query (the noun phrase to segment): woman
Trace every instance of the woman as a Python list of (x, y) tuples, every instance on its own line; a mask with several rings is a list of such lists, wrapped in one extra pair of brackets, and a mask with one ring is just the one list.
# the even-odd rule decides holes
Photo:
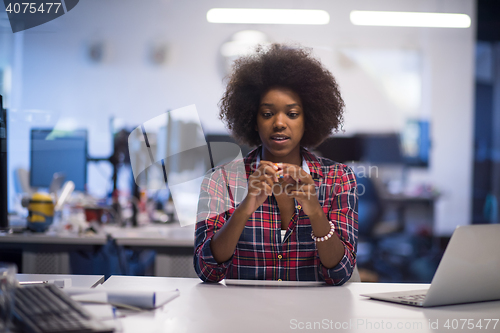
[(244, 168), (237, 168), (235, 162), (217, 168), (205, 178), (201, 188), (196, 233), (194, 263), (197, 274), (203, 281), (219, 281), (224, 278), (310, 281), (323, 281), (332, 285), (340, 285), (349, 280), (355, 263), (357, 236), (357, 204), (356, 181), (353, 171), (348, 167), (314, 155), (305, 147), (315, 147), (342, 124), (344, 104), (334, 78), (325, 68), (304, 49), (275, 44), (268, 49), (258, 48), (256, 54), (237, 60), (225, 93), (220, 104), (221, 118), (238, 141), (258, 147), (247, 155), (240, 163)]

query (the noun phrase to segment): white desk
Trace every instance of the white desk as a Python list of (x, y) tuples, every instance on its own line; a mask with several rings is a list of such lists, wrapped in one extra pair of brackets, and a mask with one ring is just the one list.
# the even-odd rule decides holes
[[(156, 274), (162, 276), (173, 276), (171, 266), (179, 265), (180, 276), (195, 276), (192, 261), (192, 257), (194, 249), (194, 226), (181, 227), (176, 225), (150, 225), (137, 228), (124, 228), (111, 225), (105, 227), (96, 235), (85, 236), (65, 233), (60, 235), (55, 234), (26, 232), (17, 234), (0, 233), (0, 249), (14, 249), (23, 251), (23, 272), (34, 273), (42, 272), (53, 273), (69, 273), (69, 259), (68, 252), (80, 250), (89, 251), (95, 251), (101, 246), (106, 245), (108, 235), (116, 241), (117, 245), (135, 249), (148, 249), (157, 251), (155, 267)], [(52, 256), (54, 263), (48, 268), (57, 267), (52, 269), (43, 270), (33, 269), (38, 262), (36, 257), (41, 254)]]
[(0, 233), (0, 247), (7, 248), (14, 248), (34, 250), (57, 251), (81, 249), (88, 249), (94, 246), (100, 246), (106, 244), (107, 236), (113, 238), (119, 245), (138, 248), (144, 248), (155, 249), (161, 252), (167, 252), (173, 248), (188, 248), (191, 255), (194, 245), (194, 226), (188, 226), (184, 227), (169, 225), (150, 225), (134, 228), (126, 228), (110, 225), (103, 228), (98, 234), (86, 236), (66, 233), (59, 234), (26, 232), (17, 234), (12, 234)]
[(42, 251), (53, 252), (83, 249), (89, 249), (95, 246), (100, 246), (106, 244), (106, 235), (99, 235), (85, 236), (70, 234), (61, 234), (37, 233), (26, 231), (27, 232), (16, 234), (10, 234), (0, 233), (0, 248), (4, 248), (21, 249), (31, 251)]
[(5, 250), (18, 250), (22, 251), (22, 267), (19, 267), (20, 271), (27, 273), (70, 273), (68, 252), (81, 250), (86, 251), (92, 251), (106, 244), (106, 234), (86, 236), (70, 234), (64, 234), (60, 235), (48, 233), (41, 233), (25, 232), (12, 234), (4, 233), (0, 233), (0, 251)]
[(125, 228), (114, 226), (106, 226), (103, 231), (114, 239), (117, 245), (133, 249), (144, 249), (156, 251), (155, 262), (155, 276), (173, 276), (196, 277), (192, 261), (194, 250), (194, 225), (183, 227), (176, 225), (165, 225), (153, 224), (134, 228)]
[[(460, 329), (462, 324), (461, 319), (472, 319), (475, 325), (479, 319), (500, 319), (500, 301), (448, 306), (425, 309), (370, 300), (358, 295), (364, 293), (428, 288), (428, 285), (402, 284), (349, 283), (340, 287), (321, 286), (317, 287), (245, 287), (203, 283), (198, 279), (112, 276), (104, 284), (105, 288), (145, 290), (165, 290), (180, 289), (180, 296), (156, 311), (133, 315), (119, 320), (124, 332), (229, 332), (267, 332), (312, 331), (307, 325), (316, 325), (317, 331), (346, 332), (500, 332), (500, 322), (493, 331), (493, 321), (487, 331), (484, 327), (480, 330)], [(454, 319), (459, 325), (459, 329), (448, 329), (444, 326), (447, 320), (451, 326)], [(400, 330), (396, 325), (403, 325)], [(433, 327), (429, 328), (431, 322)]]
[(93, 288), (100, 284), (104, 283), (105, 279), (104, 275), (72, 275), (50, 274), (16, 274), (16, 279), (21, 282), (30, 281), (43, 281), (56, 280), (71, 279), (71, 287), (88, 288)]
[(125, 228), (114, 226), (107, 226), (103, 229), (104, 233), (109, 235), (115, 240), (118, 245), (129, 247), (154, 249), (161, 253), (169, 253), (175, 249), (187, 249), (190, 255), (193, 253), (194, 245), (194, 226), (181, 227), (176, 225), (148, 225), (135, 228)]

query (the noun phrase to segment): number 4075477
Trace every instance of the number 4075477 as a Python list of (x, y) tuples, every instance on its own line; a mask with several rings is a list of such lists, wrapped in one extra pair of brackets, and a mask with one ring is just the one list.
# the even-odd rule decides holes
[(9, 3), (5, 10), (10, 14), (13, 13), (17, 14), (21, 13), (26, 14), (24, 13), (29, 13), (33, 14), (38, 13), (57, 13), (62, 3), (42, 3), (38, 5), (37, 3), (19, 3)]
[(484, 328), (485, 330), (489, 328), (495, 329), (500, 319), (451, 319), (453, 320), (447, 319), (444, 325), (444, 328), (455, 330), (458, 329), (464, 330), (465, 329), (475, 330), (476, 331)]

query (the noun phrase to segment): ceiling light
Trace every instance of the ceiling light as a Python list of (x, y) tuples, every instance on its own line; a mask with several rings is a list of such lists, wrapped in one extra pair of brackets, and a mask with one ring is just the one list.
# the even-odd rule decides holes
[(328, 24), (330, 19), (329, 15), (326, 11), (322, 10), (285, 9), (260, 9), (238, 8), (212, 8), (207, 13), (207, 21), (211, 23), (228, 23), (251, 24), (300, 24), (321, 25)]
[(354, 25), (373, 26), (390, 26), (413, 27), (430, 27), (453, 28), (468, 28), (471, 24), (471, 20), (469, 16), (465, 14), (443, 13), (408, 12), (369, 11), (359, 11), (355, 10), (350, 12), (350, 20)]

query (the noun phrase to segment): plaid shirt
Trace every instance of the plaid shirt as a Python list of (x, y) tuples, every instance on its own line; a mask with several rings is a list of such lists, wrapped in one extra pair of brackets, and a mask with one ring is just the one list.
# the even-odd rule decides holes
[(199, 277), (204, 281), (216, 282), (226, 278), (243, 279), (311, 281), (324, 281), (329, 284), (340, 285), (349, 280), (356, 260), (357, 236), (357, 202), (356, 181), (354, 173), (349, 167), (315, 155), (304, 149), (300, 151), (309, 168), (310, 173), (316, 185), (319, 201), (328, 219), (334, 223), (335, 231), (344, 245), (344, 256), (335, 267), (328, 269), (321, 264), (315, 242), (311, 238), (312, 228), (308, 217), (295, 200), (295, 211), (291, 219), (283, 241), (281, 239), (281, 219), (277, 202), (274, 196), (269, 196), (266, 200), (249, 218), (240, 237), (233, 255), (228, 261), (218, 264), (212, 255), (210, 244), (213, 236), (230, 217), (240, 202), (245, 198), (247, 191), (247, 180), (257, 166), (256, 162), (261, 151), (260, 147), (248, 154), (244, 159), (214, 168), (204, 179), (201, 187), (195, 238), (194, 266)]

